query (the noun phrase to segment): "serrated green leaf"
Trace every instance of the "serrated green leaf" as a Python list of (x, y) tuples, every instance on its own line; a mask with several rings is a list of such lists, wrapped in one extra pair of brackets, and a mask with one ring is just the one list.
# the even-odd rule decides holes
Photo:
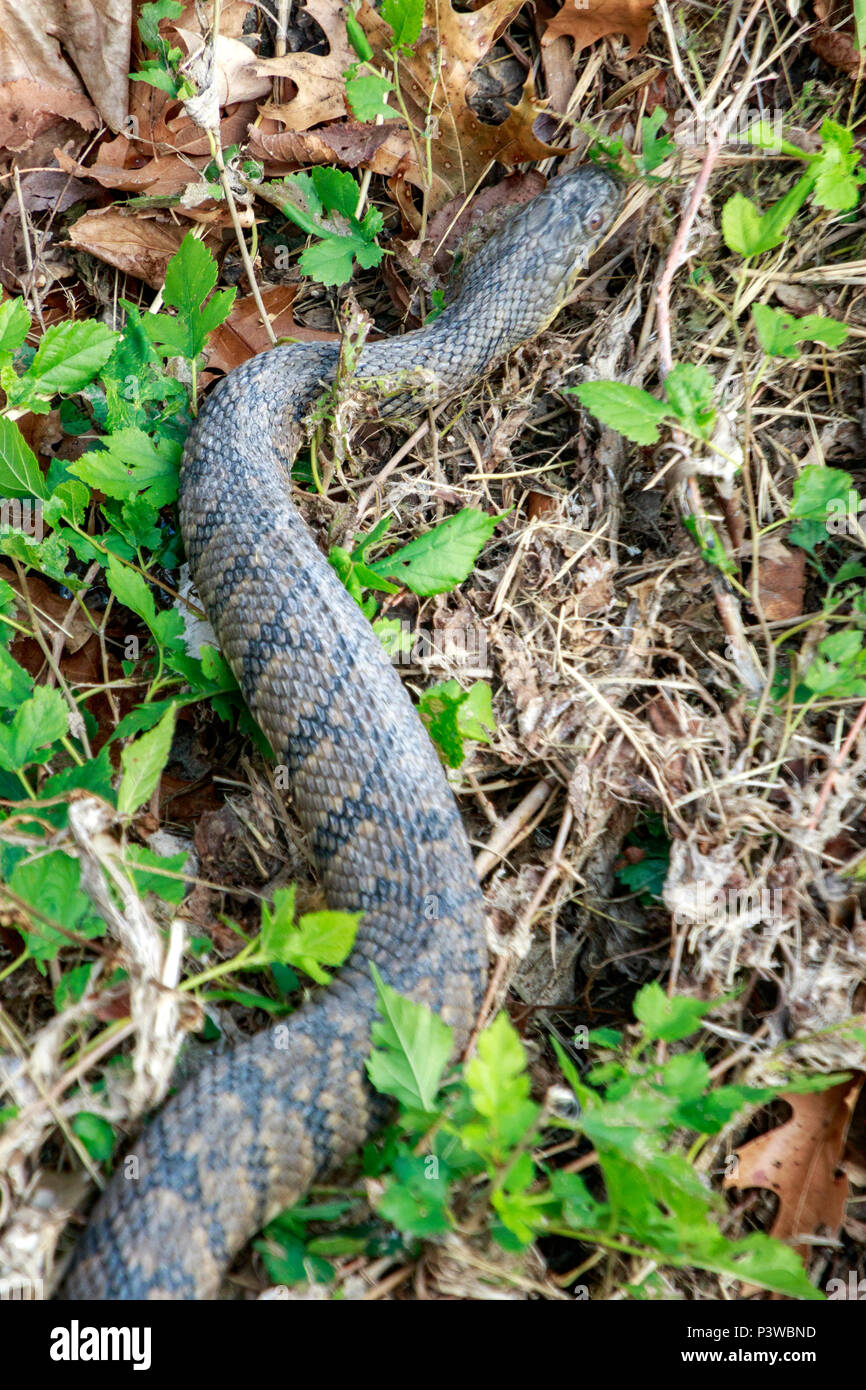
[(45, 498), (47, 494), (46, 484), (35, 456), (24, 439), (17, 425), (10, 419), (0, 415), (0, 495), (11, 497), (28, 497)]
[(805, 465), (795, 480), (791, 516), (818, 520), (825, 526), (831, 507), (836, 504), (844, 507), (848, 505), (853, 486), (852, 475), (844, 471), (822, 465)]
[(369, 569), (375, 574), (398, 581), (415, 593), (424, 596), (447, 592), (463, 582), (469, 575), (479, 554), (500, 520), (500, 516), (491, 517), (476, 509), (466, 508), (383, 559), (370, 562)]
[(708, 370), (700, 365), (682, 363), (674, 366), (664, 380), (665, 395), (672, 408), (681, 421), (705, 439), (711, 431), (715, 419), (714, 398), (714, 381)]
[(16, 711), (10, 724), (0, 724), (0, 767), (8, 771), (17, 771), (34, 762), (43, 763), (49, 758), (51, 745), (66, 735), (68, 728), (68, 709), (61, 693), (56, 689), (38, 685), (30, 698), (24, 701)]
[(383, 121), (398, 119), (398, 114), (387, 102), (387, 97), (394, 89), (393, 83), (381, 74), (376, 73), (347, 78), (346, 83), (346, 98), (352, 112), (357, 119), (363, 122), (372, 123), (380, 116)]
[(699, 1031), (701, 1018), (714, 1007), (714, 1003), (680, 996), (668, 997), (656, 981), (643, 986), (635, 998), (633, 1008), (636, 1019), (643, 1025), (645, 1035), (649, 1040), (676, 1041), (681, 1040)]
[(22, 346), (26, 339), (32, 320), (22, 298), (13, 297), (0, 304), (0, 353), (14, 353)]
[(374, 1023), (372, 1030), (373, 1049), (366, 1065), (370, 1081), (378, 1091), (394, 1096), (403, 1106), (427, 1112), (432, 1111), (444, 1071), (451, 1054), (453, 1031), (426, 1007), (403, 998), (383, 981), (377, 970), (371, 966), (376, 985), (381, 1020)]
[(394, 33), (393, 46), (394, 50), (410, 48), (418, 41), (424, 21), (424, 0), (383, 0), (381, 7), (382, 17)]
[(468, 690), (463, 690), (456, 679), (427, 688), (419, 701), (418, 712), (447, 764), (452, 767), (459, 767), (465, 755), (465, 741), (472, 740), (491, 743), (490, 735), (496, 728), (492, 710), (491, 688), (486, 682), (478, 681)]
[(202, 241), (189, 232), (184, 238), (175, 254), (171, 257), (166, 270), (164, 293), (164, 302), (177, 310), (182, 318), (188, 319), (199, 309), (216, 284), (218, 272), (216, 261)]
[(122, 776), (118, 793), (118, 809), (122, 815), (131, 815), (143, 804), (148, 801), (157, 786), (171, 750), (176, 718), (176, 707), (173, 703), (155, 727), (125, 747), (121, 755)]
[(159, 508), (177, 499), (181, 445), (163, 436), (155, 441), (138, 428), (128, 427), (117, 431), (105, 439), (103, 448), (89, 451), (70, 465), (70, 471), (90, 486), (115, 499), (127, 499), (142, 495), (152, 507)]
[(866, 173), (861, 164), (861, 152), (854, 144), (854, 133), (827, 117), (821, 127), (822, 144), (818, 155), (814, 157), (811, 168), (815, 181), (814, 200), (817, 205), (831, 211), (844, 212), (855, 208), (860, 198), (860, 187), (866, 178)]
[(91, 321), (67, 321), (50, 326), (45, 332), (30, 367), (20, 380), (21, 398), (28, 400), (38, 397), (49, 398), (59, 393), (70, 394), (82, 388), (94, 377), (109, 359), (120, 337), (118, 333), (97, 322)]
[(644, 445), (656, 443), (660, 437), (659, 424), (672, 417), (670, 407), (639, 388), (620, 382), (587, 382), (573, 389), (582, 405), (605, 425), (615, 430), (634, 443)]
[(184, 7), (180, 0), (152, 0), (152, 3), (146, 3), (141, 6), (138, 22), (139, 34), (145, 46), (154, 51), (164, 42), (159, 34), (158, 25), (160, 20), (166, 18), (174, 20), (180, 17)]

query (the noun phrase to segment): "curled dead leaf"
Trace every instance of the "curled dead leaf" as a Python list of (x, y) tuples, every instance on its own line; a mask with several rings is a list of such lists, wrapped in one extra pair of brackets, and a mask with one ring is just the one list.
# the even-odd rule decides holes
[[(262, 97), (270, 94), (272, 79), (268, 76), (259, 74), (256, 69), (260, 61), (255, 53), (243, 42), (220, 33), (217, 39), (215, 52), (217, 75), (217, 97), (220, 106)], [(189, 57), (202, 49), (201, 34), (177, 26), (174, 31), (178, 36)]]
[[(268, 132), (254, 125), (250, 127), (248, 150), (250, 156), (265, 163), (266, 168), (272, 164), (301, 165), (334, 163), (349, 169), (372, 162), (379, 148), (395, 134), (391, 124), (377, 126), (349, 120), (332, 122), (315, 131), (297, 132), (290, 130)], [(409, 133), (403, 127), (402, 134), (405, 152), (409, 147)]]
[(811, 38), (811, 48), (824, 62), (854, 78), (861, 76), (866, 72), (866, 55), (861, 54), (856, 45), (853, 11), (850, 1), (830, 0), (815, 0), (815, 14), (819, 24)]

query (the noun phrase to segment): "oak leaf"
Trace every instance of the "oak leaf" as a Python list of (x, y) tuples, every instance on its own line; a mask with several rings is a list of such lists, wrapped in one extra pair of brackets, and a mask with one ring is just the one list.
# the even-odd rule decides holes
[[(429, 113), (433, 126), (431, 153), (433, 184), (429, 197), (430, 210), (436, 210), (455, 195), (470, 192), (494, 161), (508, 168), (562, 154), (563, 150), (549, 146), (535, 136), (532, 125), (545, 108), (536, 101), (532, 78), (527, 79), (520, 100), (500, 126), (483, 123), (467, 103), (467, 86), (473, 70), (484, 57), (520, 7), (514, 0), (494, 0), (473, 11), (457, 12), (449, 0), (426, 0), (424, 22), (419, 40), (412, 50), (401, 51), (398, 70), (401, 90), (424, 165), (424, 135)], [(357, 14), (380, 66), (387, 67), (386, 54), (394, 38), (390, 26), (363, 0)], [(398, 175), (423, 188), (427, 180), (426, 169), (419, 166), (415, 148), (398, 164), (385, 168), (386, 144), (377, 153), (374, 171)]]
[(779, 1205), (770, 1234), (783, 1241), (799, 1240), (798, 1250), (805, 1255), (809, 1248), (802, 1238), (818, 1234), (835, 1237), (841, 1224), (849, 1191), (848, 1177), (839, 1171), (851, 1118), (864, 1077), (859, 1076), (821, 1092), (782, 1095), (794, 1112), (786, 1122), (736, 1149), (737, 1171), (723, 1182), (726, 1188), (766, 1188), (778, 1195)]
[(575, 53), (608, 35), (623, 34), (628, 38), (633, 52), (645, 43), (654, 7), (654, 0), (564, 0), (564, 4), (548, 25), (542, 39), (542, 44), (549, 44), (562, 35), (567, 35), (574, 40)]
[(290, 131), (303, 132), (318, 124), (347, 116), (344, 73), (357, 59), (348, 41), (345, 22), (346, 6), (333, 0), (308, 0), (305, 8), (323, 30), (329, 45), (329, 52), (324, 55), (302, 52), (264, 60), (256, 60), (254, 70), (257, 75), (288, 78), (297, 88), (297, 95), (287, 103), (263, 107), (263, 114), (279, 120)]

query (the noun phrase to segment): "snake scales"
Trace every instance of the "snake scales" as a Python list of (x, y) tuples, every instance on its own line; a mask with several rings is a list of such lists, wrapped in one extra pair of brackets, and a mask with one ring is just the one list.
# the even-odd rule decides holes
[[(182, 465), (180, 519), (193, 576), (226, 658), (279, 761), (289, 767), (294, 805), (309, 839), (330, 906), (364, 913), (355, 949), (332, 987), (298, 1012), (279, 1036), (269, 1029), (207, 1062), (162, 1109), (134, 1148), (136, 1179), (117, 1173), (96, 1205), (76, 1250), (63, 1292), (69, 1299), (206, 1298), (214, 1296), (230, 1260), (260, 1226), (302, 1195), (314, 1178), (352, 1153), (385, 1118), (388, 1109), (367, 1084), (364, 1065), (375, 1006), (371, 961), (394, 988), (432, 1007), (465, 1043), (483, 992), (486, 967), (483, 903), (457, 807), (432, 746), (376, 636), (321, 554), (290, 499), (292, 461), (302, 440), (302, 418), (335, 372), (339, 350), (328, 344), (277, 347), (231, 372), (207, 400), (189, 436)], [(469, 261), (454, 299), (430, 326), (362, 348), (357, 378), (409, 380), (415, 368), (443, 396), (466, 388), (509, 350), (543, 330), (558, 312), (621, 201), (617, 183), (601, 171), (586, 166), (555, 180), (533, 201), (520, 207)], [(398, 390), (381, 413), (407, 413), (406, 390)]]

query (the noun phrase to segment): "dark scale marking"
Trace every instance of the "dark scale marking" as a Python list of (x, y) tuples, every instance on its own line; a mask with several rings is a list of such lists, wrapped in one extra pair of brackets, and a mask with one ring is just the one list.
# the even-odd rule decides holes
[[(302, 1195), (313, 1179), (354, 1152), (388, 1114), (387, 1102), (367, 1086), (365, 1064), (376, 1007), (370, 961), (396, 989), (423, 999), (452, 1023), (458, 1047), (467, 1039), (484, 989), (486, 966), (483, 902), (457, 809), (437, 756), (376, 636), (323, 557), (290, 500), (290, 471), (305, 414), (335, 372), (338, 356), (334, 345), (278, 346), (233, 371), (210, 395), (188, 437), (181, 475), (180, 521), (195, 582), (226, 657), (279, 760), (290, 766), (295, 808), (315, 848), (325, 892), (333, 907), (366, 909), (354, 952), (329, 990), (294, 1015), (284, 1035), (275, 1027), (206, 1062), (166, 1104), (134, 1148), (142, 1176), (137, 1183), (117, 1174), (97, 1203), (74, 1255), (63, 1293), (71, 1299), (213, 1298), (229, 1262), (260, 1225)], [(521, 209), (470, 259), (452, 300), (437, 320), (420, 330), (363, 348), (358, 377), (393, 377), (397, 392), (380, 401), (382, 416), (403, 416), (418, 408), (418, 376), (396, 377), (410, 368), (425, 368), (443, 394), (464, 390), (500, 356), (548, 326), (566, 299), (602, 232), (586, 233), (586, 217), (601, 209), (607, 227), (621, 198), (608, 176), (589, 168), (562, 177)]]

